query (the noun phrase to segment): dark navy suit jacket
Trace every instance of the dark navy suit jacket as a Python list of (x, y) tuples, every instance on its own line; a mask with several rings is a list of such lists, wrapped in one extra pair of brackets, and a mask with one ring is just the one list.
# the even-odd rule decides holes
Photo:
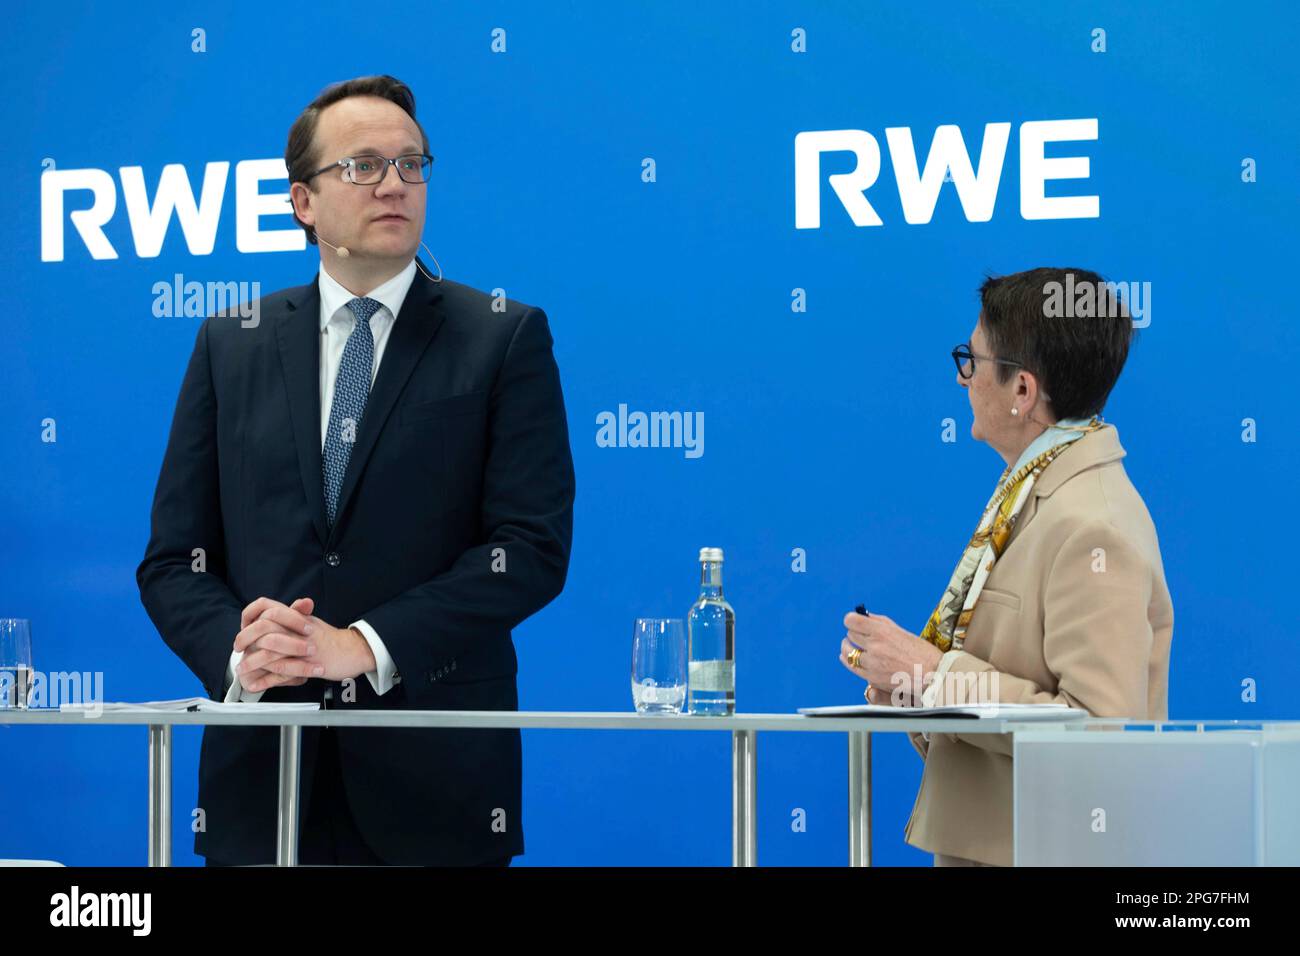
[[(152, 507), (151, 537), (136, 575), (143, 604), (163, 639), (200, 680), (211, 699), (225, 698), (227, 666), (244, 607), (262, 595), (289, 603), (301, 596), (315, 599), (314, 615), (339, 628), (363, 617), (375, 629), (394, 660), (401, 682), (379, 697), (363, 675), (354, 679), (355, 703), (343, 702), (343, 683), (318, 680), (265, 691), (262, 701), (325, 701), (330, 708), (468, 710), (517, 710), (515, 627), (561, 593), (569, 563), (575, 483), (561, 385), (545, 313), (515, 301), (494, 312), (492, 296), (448, 280), (434, 284), (418, 271), (398, 314), (356, 435), (332, 528), (326, 525), (321, 459), (319, 287), (316, 281), (261, 298), (259, 322), (247, 329), (238, 315), (211, 316), (202, 323), (182, 384)], [(523, 853), (520, 731), (337, 728), (344, 789), (359, 831), (378, 855), (391, 864), (461, 865)], [(273, 863), (275, 856), (279, 745), (277, 728), (211, 727), (203, 732), (198, 799), (206, 824), (195, 840), (195, 852), (228, 863)], [(320, 730), (303, 728), (301, 806), (309, 806)], [(194, 571), (198, 548), (204, 549), (206, 571)]]

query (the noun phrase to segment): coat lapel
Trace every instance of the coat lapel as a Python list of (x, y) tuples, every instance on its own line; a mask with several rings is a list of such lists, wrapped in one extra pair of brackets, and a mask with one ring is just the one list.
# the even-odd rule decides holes
[(1070, 479), (1090, 468), (1123, 458), (1127, 454), (1119, 442), (1117, 428), (1111, 426), (1086, 435), (1072, 443), (1042, 474), (1032, 490), (1030, 500), (1026, 502), (1016, 520), (1016, 527), (1008, 543), (1007, 547), (1037, 513), (1040, 499), (1049, 496)]
[(429, 342), (446, 319), (436, 304), (442, 293), (438, 285), (428, 280), (418, 268), (392, 328), (378, 372), (367, 402), (342, 484), (333, 528), (327, 527), (322, 474), (320, 384), (320, 301), (318, 280), (310, 282), (287, 300), (286, 310), (276, 328), (289, 399), (291, 421), (305, 495), (311, 508), (313, 524), (323, 547), (335, 540), (347, 507), (385, 421)]
[(326, 513), (323, 497), (322, 459), (320, 437), (320, 332), (319, 317), (320, 301), (318, 281), (311, 281), (287, 299), (285, 310), (275, 328), (287, 389), (294, 441), (296, 446), (305, 496), (311, 510), (313, 525), (323, 547), (327, 539)]

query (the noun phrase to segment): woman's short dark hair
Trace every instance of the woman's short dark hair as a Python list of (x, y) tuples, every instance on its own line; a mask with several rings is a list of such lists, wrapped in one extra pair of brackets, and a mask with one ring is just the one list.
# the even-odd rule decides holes
[[(314, 141), (320, 112), (330, 105), (348, 97), (368, 95), (386, 99), (402, 108), (415, 122), (422, 139), (422, 152), (429, 153), (429, 145), (426, 133), (417, 119), (414, 94), (407, 85), (389, 75), (375, 75), (348, 80), (328, 86), (306, 107), (291, 126), (285, 154), (285, 162), (290, 184), (301, 181), (321, 166), (321, 158)], [(314, 229), (299, 219), (294, 211), (294, 220), (305, 230), (309, 243), (317, 243)], [(317, 191), (312, 182), (306, 182), (312, 193)]]
[[(999, 358), (1018, 363), (1037, 377), (1056, 418), (1087, 418), (1100, 413), (1125, 363), (1134, 331), (1129, 312), (1114, 283), (1106, 283), (1099, 274), (1085, 269), (1039, 268), (1014, 274), (986, 278), (979, 290), (982, 306), (981, 319), (990, 353)], [(1004, 384), (1017, 370), (1012, 366), (998, 364), (998, 381)]]

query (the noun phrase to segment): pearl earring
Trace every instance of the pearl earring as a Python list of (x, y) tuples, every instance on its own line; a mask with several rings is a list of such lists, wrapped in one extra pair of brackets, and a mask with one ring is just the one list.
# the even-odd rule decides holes
[(1014, 417), (1014, 415), (1018, 415), (1018, 408), (1013, 407), (1011, 410), (1011, 413)]

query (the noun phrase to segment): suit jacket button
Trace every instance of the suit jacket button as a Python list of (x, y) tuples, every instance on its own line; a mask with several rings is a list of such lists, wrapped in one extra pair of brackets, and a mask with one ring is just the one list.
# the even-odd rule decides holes
[(341, 559), (337, 552), (329, 552), (326, 556), (326, 563), (332, 567), (336, 567), (340, 565)]

